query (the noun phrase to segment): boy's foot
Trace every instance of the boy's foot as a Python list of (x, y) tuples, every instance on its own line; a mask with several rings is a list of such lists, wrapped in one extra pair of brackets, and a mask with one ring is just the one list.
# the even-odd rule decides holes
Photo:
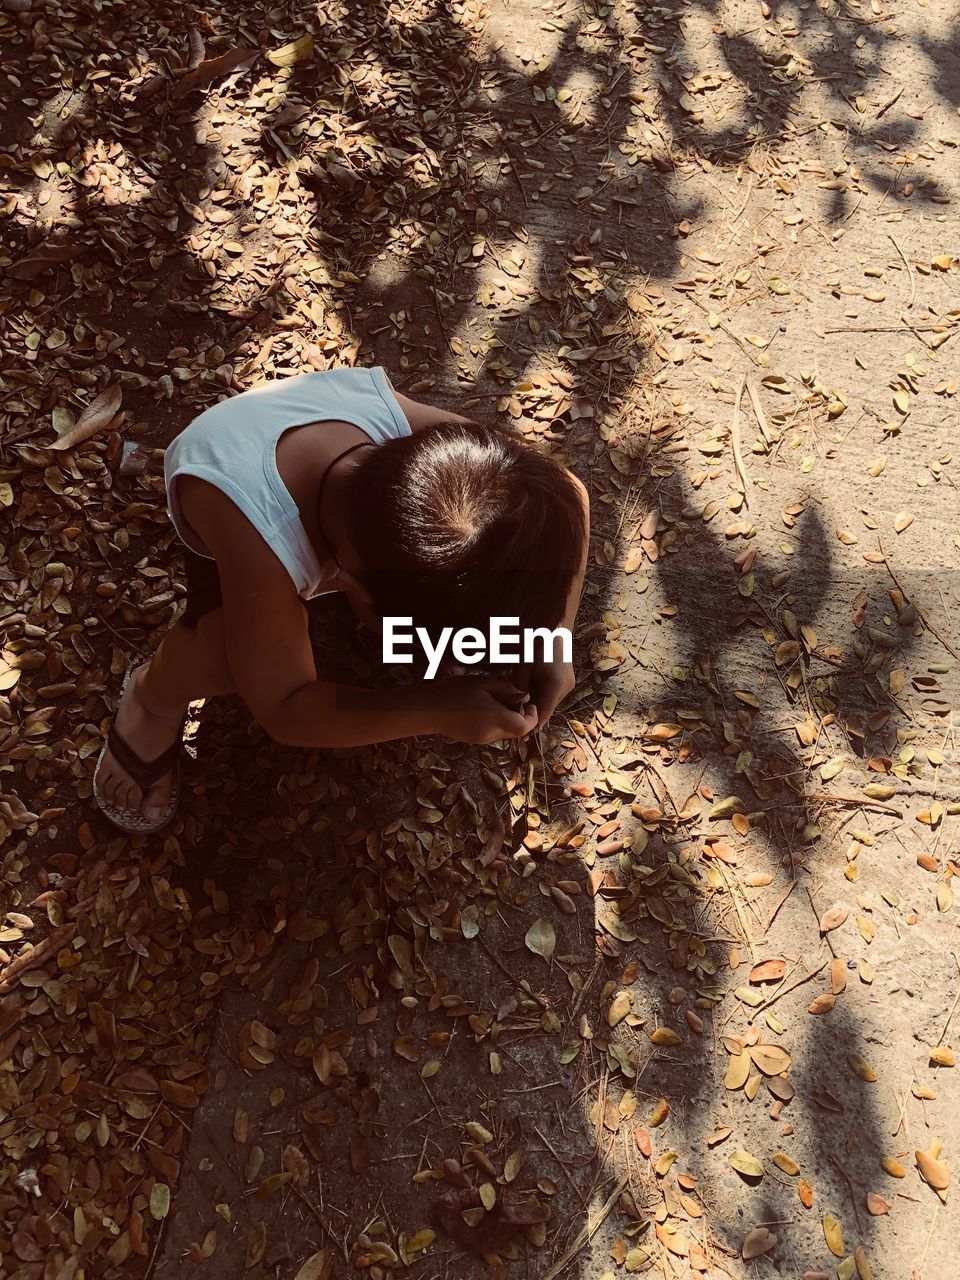
[[(120, 745), (107, 744), (98, 763), (94, 783), (97, 801), (111, 809), (120, 811), (134, 819), (133, 830), (141, 825), (148, 830), (169, 820), (176, 762), (175, 756), (159, 776), (147, 780), (141, 773), (142, 786), (133, 775), (137, 764), (150, 765), (173, 753), (171, 749), (179, 746), (186, 707), (175, 708), (169, 711), (146, 706), (142, 699), (142, 683), (149, 665), (148, 661), (133, 670), (126, 681), (114, 721), (114, 729)], [(135, 759), (128, 760), (122, 746), (127, 746)], [(128, 822), (116, 823), (127, 828)], [(111, 813), (106, 815), (116, 821)]]

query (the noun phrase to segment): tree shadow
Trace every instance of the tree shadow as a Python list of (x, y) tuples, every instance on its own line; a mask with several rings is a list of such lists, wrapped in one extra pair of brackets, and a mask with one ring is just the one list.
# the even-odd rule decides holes
[[(598, 812), (617, 795), (595, 787), (590, 731), (559, 735), (556, 774), (523, 749), (515, 759), (435, 748), (428, 764), (440, 783), (424, 788), (422, 759), (408, 745), (322, 761), (291, 758), (230, 712), (206, 717), (182, 831), (157, 859), (197, 906), (196, 937), (221, 956), (228, 917), (202, 883), (224, 884), (243, 906), (242, 936), (264, 963), (224, 1000), (210, 1078), (267, 1066), (237, 1051), (245, 1028), (266, 1024), (270, 1069), (210, 1091), (247, 1111), (252, 1134), (237, 1153), (217, 1150), (225, 1118), (206, 1103), (193, 1132), (163, 1109), (144, 1129), (151, 1152), (190, 1142), (190, 1167), (158, 1275), (215, 1226), (213, 1204), (255, 1194), (259, 1221), (278, 1224), (287, 1241), (268, 1240), (264, 1261), (293, 1274), (310, 1245), (345, 1248), (350, 1259), (397, 1243), (411, 1205), (404, 1161), (414, 1156), (426, 1184), (491, 1181), (536, 1197), (573, 1244), (612, 1168), (633, 1174), (626, 1215), (645, 1223), (656, 1187), (637, 1155), (634, 1133), (606, 1112), (556, 1106), (530, 1037), (545, 1032), (559, 1051), (580, 1042), (576, 1063), (557, 1066), (557, 1078), (619, 1099), (627, 1087), (644, 1101), (677, 1096), (680, 1063), (707, 1071), (707, 1052), (653, 1053), (638, 1025), (609, 1032), (559, 1017), (575, 994), (625, 986), (635, 961), (644, 974), (647, 1015), (669, 1014), (673, 987), (688, 982), (688, 1007), (709, 1013), (721, 952), (686, 921), (700, 873), (689, 869), (685, 824), (623, 817), (647, 872), (612, 866), (594, 895), (585, 867), (557, 845), (529, 877), (522, 847), (533, 805), (513, 806), (518, 786), (551, 803), (555, 829), (581, 819), (569, 780), (590, 777)], [(625, 96), (593, 123), (560, 126), (574, 145), (554, 155), (557, 172), (520, 164), (509, 100), (491, 100), (489, 131), (471, 101), (479, 69), (464, 52), (440, 59), (432, 37), (450, 21), (439, 6), (403, 32), (380, 4), (355, 13), (366, 70), (346, 86), (359, 49), (340, 58), (336, 31), (316, 31), (316, 65), (294, 67), (283, 92), (255, 107), (250, 163), (238, 173), (225, 163), (237, 141), (163, 87), (143, 107), (161, 116), (157, 135), (125, 129), (117, 116), (138, 86), (85, 91), (45, 150), (71, 166), (97, 134), (135, 158), (151, 181), (137, 202), (108, 203), (108, 154), (95, 193), (82, 193), (67, 214), (69, 234), (53, 248), (81, 245), (96, 255), (81, 286), (63, 260), (29, 278), (55, 293), (64, 325), (83, 327), (76, 354), (92, 368), (109, 347), (133, 417), (167, 418), (147, 439), (164, 438), (194, 411), (251, 375), (269, 342), (291, 359), (273, 372), (325, 365), (360, 347), (354, 325), (371, 323), (369, 347), (412, 394), (440, 368), (468, 403), (480, 386), (475, 367), (453, 381), (453, 339), (468, 351), (481, 287), (509, 300), (508, 315), (492, 320), (477, 357), (497, 387), (485, 396), (589, 480), (615, 445), (619, 504), (595, 504), (595, 546), (603, 553), (585, 603), (588, 628), (606, 610), (644, 468), (661, 460), (647, 437), (604, 420), (606, 406), (627, 400), (642, 377), (657, 323), (634, 332), (614, 277), (670, 281), (681, 261), (675, 227), (704, 213), (678, 180), (681, 162), (734, 165), (780, 133), (797, 108), (797, 87), (747, 34), (721, 41), (726, 66), (745, 87), (737, 124), (705, 128), (682, 105), (678, 70), (654, 53), (666, 131), (647, 141)], [(655, 571), (669, 600), (698, 599), (673, 627), (703, 697), (667, 683), (660, 701), (694, 712), (719, 702), (722, 720), (692, 730), (693, 748), (709, 761), (715, 794), (750, 794), (770, 865), (805, 869), (795, 843), (819, 812), (796, 780), (807, 767), (783, 741), (771, 753), (760, 709), (739, 701), (741, 649), (728, 624), (732, 601), (743, 627), (791, 638), (782, 620), (738, 592), (727, 552), (708, 527), (677, 555), (661, 554)], [(222, 187), (232, 235), (271, 197), (273, 177), (311, 189), (311, 219), (291, 256), (246, 234), (264, 258), (253, 284), (210, 277), (203, 190)], [(799, 523), (794, 613), (810, 625), (838, 591), (825, 533), (814, 506)], [(812, 702), (850, 719), (871, 711), (869, 679), (841, 664), (820, 677), (799, 654)], [(177, 608), (175, 599), (150, 609), (151, 583), (131, 575), (124, 597), (102, 615), (125, 639), (146, 644)], [(570, 58), (604, 90), (571, 22), (547, 68), (526, 82), (545, 93), (529, 107), (531, 136), (556, 126), (557, 109), (543, 89)], [(519, 393), (515, 384), (541, 368), (533, 327), (546, 305), (563, 354), (565, 381)], [(810, 1032), (807, 1060), (853, 1052), (860, 1033), (841, 1008)], [(552, 969), (512, 941), (541, 916), (556, 923), (557, 959)], [(127, 530), (132, 561), (170, 544), (157, 518), (132, 515)], [(866, 1104), (843, 1119), (844, 1146), (857, 1136), (863, 1158), (880, 1147), (874, 1111)], [(49, 242), (43, 221), (8, 225), (15, 262)], [(83, 551), (101, 583), (123, 575), (91, 525)], [(335, 81), (344, 92), (338, 125), (311, 139), (308, 127)], [(372, 270), (406, 218), (412, 229), (393, 282)], [(675, 477), (658, 490), (678, 534), (693, 497)], [(836, 1150), (835, 1111), (808, 1108), (815, 1149)], [(336, 278), (338, 329), (315, 335), (312, 310)], [(221, 1228), (217, 1266), (237, 1266), (250, 1246), (248, 1235)], [(440, 62), (432, 91), (412, 108), (395, 86)], [(114, 510), (159, 493), (154, 478), (116, 483)], [(687, 1095), (688, 1130), (706, 1140), (708, 1099), (696, 1084)], [(786, 1216), (786, 1193), (769, 1193), (745, 1215), (756, 1222)], [(508, 1262), (540, 1231), (533, 1220), (493, 1248)], [(643, 30), (682, 46), (680, 23), (644, 12)], [(461, 254), (468, 234), (486, 237), (478, 288)], [(441, 1114), (431, 1089), (450, 1076), (458, 1081), (458, 1109)], [(208, 8), (209, 23), (258, 24), (258, 10), (243, 5), (228, 14)], [(352, 1193), (343, 1222), (324, 1203), (323, 1180)], [(468, 145), (484, 162), (466, 203), (460, 198)], [(351, 142), (366, 131), (393, 150), (387, 165)], [(569, 188), (581, 179), (576, 239), (557, 237), (570, 218)], [(742, 1222), (717, 1220), (712, 1228), (729, 1249), (739, 1249)], [(555, 421), (536, 417), (543, 389), (568, 406)], [(601, 702), (607, 685), (590, 677), (578, 693), (579, 707)], [(437, 841), (422, 810), (438, 810), (456, 830)], [(518, 274), (503, 270), (506, 248), (530, 246)], [(55, 405), (41, 365), (33, 411)], [(618, 939), (617, 921), (642, 924), (647, 941)], [(914, 126), (892, 122), (882, 138), (906, 145)], [(506, 1157), (524, 1148), (527, 1163), (507, 1184)], [(496, 54), (482, 70), (512, 78), (513, 63)], [(833, 26), (834, 55), (852, 59), (852, 43)], [(292, 1176), (260, 1197), (267, 1171)], [(834, 217), (846, 214), (845, 192), (831, 192)], [(314, 1161), (305, 1182), (292, 1145)], [(151, 1169), (172, 1179), (169, 1162), (154, 1154)], [(603, 167), (617, 144), (628, 167)], [(436, 222), (437, 240), (415, 227), (419, 218)], [(183, 33), (171, 29), (167, 49), (184, 49)], [(443, 1254), (466, 1275), (472, 1262)], [(833, 65), (808, 55), (814, 73)]]

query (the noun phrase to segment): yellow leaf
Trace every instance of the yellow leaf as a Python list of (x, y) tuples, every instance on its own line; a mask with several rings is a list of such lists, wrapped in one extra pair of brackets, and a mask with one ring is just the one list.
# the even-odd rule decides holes
[(877, 1077), (875, 1072), (867, 1060), (861, 1054), (850, 1054), (848, 1057), (848, 1063), (856, 1075), (862, 1080), (866, 1082), (875, 1082)]
[(915, 1153), (916, 1163), (922, 1177), (935, 1191), (945, 1191), (949, 1185), (952, 1171), (949, 1165), (933, 1157), (925, 1151), (917, 1150)]
[(414, 1233), (406, 1243), (405, 1250), (406, 1254), (413, 1254), (421, 1252), (434, 1242), (437, 1234), (431, 1229), (427, 1228), (423, 1228)]
[(763, 1178), (764, 1168), (761, 1161), (743, 1149), (738, 1147), (728, 1158), (728, 1162), (732, 1168), (746, 1177), (757, 1178)]
[(678, 1033), (672, 1029), (664, 1027), (659, 1027), (651, 1034), (651, 1041), (656, 1045), (662, 1047), (673, 1047), (681, 1044), (682, 1040)]
[(314, 36), (306, 35), (296, 40), (288, 43), (266, 54), (267, 59), (277, 67), (288, 67), (306, 60), (312, 55), (314, 48)]
[(828, 1247), (835, 1257), (841, 1258), (845, 1255), (842, 1228), (838, 1220), (830, 1216), (825, 1216), (822, 1223), (825, 1240)]
[(733, 1056), (728, 1065), (724, 1080), (724, 1087), (729, 1090), (738, 1090), (743, 1088), (750, 1073), (751, 1061), (749, 1054), (745, 1051)]
[(790, 1056), (781, 1048), (775, 1045), (759, 1044), (749, 1048), (749, 1055), (756, 1066), (764, 1075), (775, 1076), (788, 1069), (791, 1061)]

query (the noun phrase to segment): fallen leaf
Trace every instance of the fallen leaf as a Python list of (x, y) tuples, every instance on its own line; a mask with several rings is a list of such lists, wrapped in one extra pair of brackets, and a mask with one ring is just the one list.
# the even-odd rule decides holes
[(221, 55), (201, 62), (197, 67), (179, 79), (173, 89), (171, 96), (175, 99), (180, 99), (195, 91), (205, 89), (215, 80), (252, 63), (259, 55), (259, 50), (246, 46), (240, 46)]
[(742, 1245), (742, 1257), (746, 1260), (750, 1260), (768, 1252), (778, 1244), (778, 1237), (766, 1227), (758, 1227), (751, 1230), (745, 1238)]
[(314, 49), (314, 36), (309, 34), (266, 53), (267, 59), (277, 67), (288, 67), (304, 61), (311, 57)]
[(842, 1258), (845, 1254), (842, 1227), (838, 1220), (831, 1216), (825, 1216), (822, 1221), (823, 1232), (826, 1243), (831, 1252), (838, 1258)]
[(681, 1038), (677, 1032), (670, 1028), (660, 1027), (653, 1031), (650, 1038), (652, 1043), (660, 1047), (674, 1047), (682, 1043)]
[(778, 1046), (762, 1043), (749, 1048), (748, 1053), (753, 1062), (764, 1075), (771, 1076), (776, 1076), (789, 1068), (791, 1060), (789, 1055)]
[(333, 1274), (333, 1256), (330, 1250), (323, 1249), (309, 1257), (300, 1268), (296, 1275), (295, 1280), (332, 1280)]
[(545, 919), (539, 918), (528, 929), (524, 939), (526, 947), (535, 954), (539, 955), (549, 962), (554, 953), (556, 945), (556, 937), (553, 925)]
[(781, 959), (773, 959), (759, 962), (751, 968), (748, 980), (752, 983), (760, 983), (778, 981), (784, 976), (786, 969), (786, 962)]
[(825, 934), (839, 928), (845, 921), (849, 914), (849, 909), (841, 903), (835, 903), (822, 914), (819, 923), (820, 934)]
[(738, 1147), (728, 1157), (728, 1162), (732, 1168), (745, 1177), (760, 1179), (764, 1174), (764, 1167), (761, 1161), (743, 1149)]
[(866, 1082), (875, 1082), (877, 1077), (875, 1072), (867, 1060), (860, 1054), (853, 1053), (848, 1056), (848, 1063), (855, 1074), (862, 1080)]
[(933, 1157), (926, 1152), (918, 1149), (915, 1153), (916, 1164), (922, 1177), (934, 1190), (945, 1191), (949, 1186), (952, 1171), (949, 1165)]
[(119, 412), (123, 394), (119, 386), (114, 385), (97, 396), (83, 411), (75, 426), (66, 431), (47, 447), (57, 451), (64, 451), (72, 448), (88, 439), (109, 425)]

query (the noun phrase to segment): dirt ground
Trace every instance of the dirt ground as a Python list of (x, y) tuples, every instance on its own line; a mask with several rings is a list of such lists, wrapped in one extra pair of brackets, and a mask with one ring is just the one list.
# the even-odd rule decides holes
[[(957, 514), (960, 119), (957, 8), (942, 3), (552, 3), (185, 6), (2, 0), (0, 460), (0, 838), (0, 1275), (6, 1280), (152, 1277), (598, 1280), (624, 1276), (953, 1280), (960, 1236), (952, 1173), (960, 1148), (956, 1084), (960, 783), (953, 721), (960, 656), (960, 537)], [(591, 489), (594, 527), (573, 694), (539, 741), (480, 751), (428, 739), (354, 752), (300, 753), (273, 745), (236, 700), (196, 709), (178, 822), (163, 838), (124, 840), (93, 809), (91, 774), (127, 662), (152, 648), (181, 605), (182, 567), (163, 503), (162, 447), (205, 406), (258, 380), (342, 364), (383, 364), (406, 395), (512, 425), (569, 464)], [(394, 679), (340, 608), (321, 603), (314, 619), (320, 673), (375, 683)]]

